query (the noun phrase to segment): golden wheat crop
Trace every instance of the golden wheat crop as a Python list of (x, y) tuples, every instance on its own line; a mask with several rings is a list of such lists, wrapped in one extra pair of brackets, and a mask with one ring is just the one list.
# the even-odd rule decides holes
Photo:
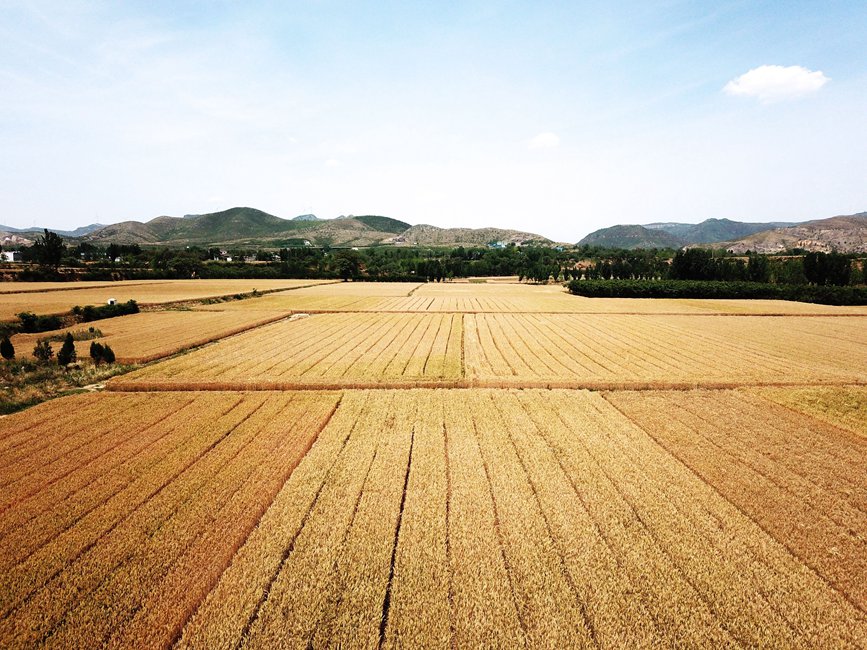
[[(222, 339), (111, 381), (109, 392), (64, 397), (0, 419), (0, 647), (352, 648), (867, 647), (867, 386), (867, 334), (863, 318), (844, 309), (755, 301), (642, 301), (577, 298), (558, 287), (510, 283), (370, 284), (352, 282), (321, 285), (182, 311), (153, 312), (96, 322), (119, 357), (143, 359)], [(190, 294), (193, 283), (162, 288), (150, 283), (151, 295)], [(15, 337), (20, 355), (33, 340)]]
[(808, 420), (742, 391), (684, 393), (611, 393), (608, 399), (641, 426), (663, 446), (781, 542), (861, 609), (867, 608), (867, 478), (863, 471), (865, 440), (848, 435), (815, 420)]
[(320, 314), (293, 321), (284, 321), (258, 328), (187, 355), (127, 375), (116, 386), (141, 385), (194, 387), (212, 385), (261, 387), (295, 385), (352, 386), (361, 383), (399, 381), (408, 383), (459, 378), (461, 373), (462, 316), (453, 314)]
[[(15, 528), (6, 528), (0, 542), (4, 558), (12, 554), (2, 575), (0, 636), (7, 648), (41, 644), (58, 647), (116, 644), (126, 648), (169, 644), (196, 605), (207, 592), (306, 452), (334, 409), (339, 396), (311, 392), (298, 395), (236, 395), (212, 393), (201, 396), (149, 396), (148, 417), (131, 425), (124, 416), (126, 407), (139, 408), (137, 396), (99, 395), (90, 425), (74, 436), (80, 446), (104, 458), (103, 473), (93, 476), (93, 463), (70, 458), (48, 446), (33, 454), (44, 466), (42, 490), (19, 498), (9, 511), (31, 529), (41, 532), (46, 521), (54, 527), (36, 543)], [(36, 422), (32, 431), (53, 435), (49, 422)], [(38, 466), (18, 482), (25, 482), (38, 473)], [(90, 434), (108, 430), (113, 423), (113, 432), (98, 434), (92, 442)], [(75, 407), (81, 398), (66, 401), (67, 407)], [(28, 418), (17, 417), (26, 427)], [(164, 610), (169, 601), (173, 611)]]
[(546, 314), (471, 314), (464, 317), (466, 376), (484, 381), (500, 380), (505, 385), (531, 385), (535, 382), (592, 387), (642, 385), (654, 386), (727, 385), (822, 382), (867, 382), (867, 330), (861, 317), (804, 317), (604, 315), (571, 316)]

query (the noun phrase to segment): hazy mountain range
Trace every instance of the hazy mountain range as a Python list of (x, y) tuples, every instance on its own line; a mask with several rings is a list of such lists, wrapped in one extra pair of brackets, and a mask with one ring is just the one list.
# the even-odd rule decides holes
[[(110, 243), (176, 246), (190, 245), (211, 246), (250, 246), (277, 247), (297, 245), (366, 246), (378, 244), (413, 245), (485, 245), (494, 242), (536, 242), (549, 245), (551, 241), (539, 235), (509, 229), (487, 228), (476, 229), (462, 228), (451, 229), (425, 225), (414, 225), (389, 217), (372, 215), (339, 217), (334, 219), (321, 219), (309, 213), (287, 220), (250, 207), (238, 207), (219, 212), (199, 215), (189, 214), (182, 217), (160, 216), (146, 222), (129, 221), (108, 225), (97, 224), (72, 231), (52, 230), (65, 238), (77, 241), (104, 244)], [(0, 226), (0, 232), (13, 233), (31, 240), (41, 233), (41, 229), (19, 230)]]
[[(475, 246), (496, 243), (533, 243), (552, 245), (552, 241), (540, 235), (517, 230), (494, 228), (442, 228), (425, 224), (413, 225), (391, 217), (368, 215), (323, 219), (311, 214), (284, 219), (250, 207), (237, 207), (224, 211), (205, 214), (189, 214), (182, 217), (160, 216), (146, 222), (128, 221), (109, 225), (93, 224), (68, 231), (51, 229), (71, 242), (118, 243), (164, 246), (224, 246), (277, 247), (298, 245), (365, 246), (381, 244), (435, 246)], [(721, 219), (709, 219), (697, 224), (666, 222), (641, 225), (618, 225), (598, 230), (584, 237), (578, 244), (623, 248), (680, 248), (684, 246), (711, 245), (728, 248), (736, 252), (754, 251), (771, 253), (793, 248), (812, 250), (851, 252), (867, 252), (867, 212), (799, 223), (787, 222), (750, 223)], [(6, 245), (28, 245), (43, 230), (35, 228), (22, 229), (0, 226), (0, 237)]]

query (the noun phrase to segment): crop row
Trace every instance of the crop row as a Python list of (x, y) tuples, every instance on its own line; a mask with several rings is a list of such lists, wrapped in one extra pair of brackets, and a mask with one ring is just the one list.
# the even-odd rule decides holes
[(388, 315), (323, 314), (261, 327), (190, 354), (139, 371), (128, 376), (130, 382), (155, 381), (178, 385), (208, 382), (232, 384), (238, 382), (263, 383), (289, 381), (305, 384), (329, 383), (349, 385), (362, 379), (370, 381), (396, 379), (412, 381), (461, 377), (461, 315), (392, 314)]
[(531, 314), (413, 314), (409, 313), (341, 314), (316, 315), (260, 327), (189, 354), (127, 375), (111, 383), (122, 389), (214, 389), (393, 386), (428, 385), (498, 387), (634, 387), (729, 386), (783, 383), (862, 383), (867, 381), (867, 334), (862, 317), (742, 317)]
[[(809, 568), (809, 559), (790, 553), (786, 544), (702, 480), (599, 395), (572, 391), (408, 391), (348, 391), (333, 419), (182, 633), (181, 647), (197, 648), (350, 645), (357, 647), (516, 647), (627, 647), (756, 645), (791, 647), (861, 645), (867, 640), (867, 619), (856, 603)], [(856, 480), (857, 469), (846, 465), (835, 479), (845, 486)]]
[(757, 523), (845, 595), (859, 609), (867, 612), (867, 477), (863, 470), (867, 445), (861, 437), (846, 435), (744, 392), (695, 392), (683, 393), (610, 393), (608, 400)]
[[(100, 396), (101, 412), (91, 413), (91, 431), (100, 432), (114, 425), (118, 445), (95, 432), (93, 445), (82, 439), (82, 449), (103, 446), (107, 450), (98, 464), (76, 457), (68, 458), (66, 471), (3, 514), (2, 556), (9, 557), (0, 588), (0, 636), (5, 647), (24, 647), (41, 644), (59, 647), (102, 645), (149, 646), (169, 643), (215, 581), (311, 445), (335, 407), (339, 396), (312, 393), (287, 396), (210, 394), (196, 397), (146, 396), (153, 411), (142, 422), (129, 423), (127, 407), (144, 409), (133, 396)], [(33, 428), (50, 437), (56, 430), (50, 422), (36, 422)], [(52, 469), (59, 459), (47, 449), (39, 457)], [(40, 416), (38, 409), (17, 418), (24, 423)], [(22, 523), (26, 531), (6, 524), (10, 517)], [(26, 532), (37, 533), (36, 543)]]

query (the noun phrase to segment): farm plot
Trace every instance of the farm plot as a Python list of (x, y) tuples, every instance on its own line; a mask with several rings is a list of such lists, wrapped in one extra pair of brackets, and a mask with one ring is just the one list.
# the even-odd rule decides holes
[(283, 321), (255, 329), (183, 356), (135, 372), (118, 379), (112, 386), (121, 390), (190, 388), (197, 389), (291, 388), (304, 386), (333, 387), (396, 383), (400, 385), (428, 382), (447, 385), (461, 377), (462, 316), (455, 314), (319, 314), (293, 321)]
[(867, 612), (867, 475), (864, 471), (867, 441), (863, 438), (772, 403), (746, 391), (610, 393), (605, 398), (665, 448), (836, 589), (857, 609)]
[[(0, 426), (0, 462), (14, 473), (4, 473), (3, 507), (0, 516), (0, 642), (4, 647), (95, 647), (108, 644), (142, 647), (170, 643), (185, 619), (214, 584), (311, 445), (336, 408), (340, 395), (306, 392), (302, 394), (94, 395), (58, 400), (4, 420)], [(62, 429), (55, 426), (58, 413), (73, 413)]]
[(304, 294), (299, 291), (291, 291), (270, 294), (257, 298), (241, 301), (232, 301), (198, 306), (194, 308), (199, 311), (231, 311), (240, 312), (252, 310), (314, 313), (325, 312), (358, 311), (377, 311), (377, 305), (387, 298), (343, 295), (314, 295)]
[(317, 296), (340, 297), (348, 296), (355, 297), (394, 297), (409, 296), (426, 285), (419, 283), (381, 282), (338, 282), (323, 286), (316, 286), (304, 288), (299, 295), (308, 296)]
[(0, 293), (0, 321), (14, 319), (16, 314), (25, 311), (41, 314), (63, 313), (78, 305), (104, 305), (110, 297), (122, 303), (132, 299), (142, 304), (160, 304), (179, 301), (200, 299), (251, 292), (255, 289), (261, 291), (277, 289), (289, 289), (331, 282), (312, 280), (197, 280), (141, 281), (119, 282), (97, 288), (75, 289), (77, 283), (68, 283), (69, 290), (20, 293)]
[(501, 385), (559, 385), (565, 387), (676, 387), (696, 385), (719, 386), (784, 383), (867, 382), (867, 330), (861, 317), (737, 317), (621, 315), (472, 314), (464, 317), (466, 376), (478, 385), (500, 381)]
[(49, 282), (36, 282), (28, 281), (26, 282), (0, 282), (0, 294), (5, 293), (39, 293), (55, 291), (64, 291), (123, 286), (127, 287), (139, 284), (148, 284), (148, 281), (124, 281), (120, 282), (104, 281)]
[[(598, 395), (577, 391), (347, 391), (336, 414), (181, 632), (180, 648), (351, 647), (726, 647), (731, 646), (816, 647), (863, 646), (867, 641), (865, 612), (695, 474)], [(120, 638), (134, 646), (157, 641), (163, 633), (153, 627), (138, 627), (150, 636), (133, 636), (121, 629)]]
[[(104, 335), (94, 340), (100, 343), (110, 345), (121, 363), (146, 362), (156, 359), (287, 317), (283, 313), (248, 311), (244, 312), (227, 312), (166, 311), (146, 312), (79, 325), (61, 330), (36, 334), (20, 334), (13, 337), (12, 342), (22, 356), (31, 352), (38, 339), (49, 336), (59, 337), (68, 332), (86, 331), (90, 325), (96, 328)], [(79, 358), (87, 359), (90, 340), (76, 342)], [(56, 350), (60, 346), (59, 342), (53, 344)]]
[(256, 309), (314, 313), (325, 312), (358, 311), (373, 312), (380, 311), (379, 306), (390, 299), (405, 299), (412, 295), (414, 291), (423, 285), (416, 283), (339, 282), (321, 286), (312, 286), (293, 291), (272, 294), (241, 303), (223, 303), (198, 307), (198, 309), (213, 311)]

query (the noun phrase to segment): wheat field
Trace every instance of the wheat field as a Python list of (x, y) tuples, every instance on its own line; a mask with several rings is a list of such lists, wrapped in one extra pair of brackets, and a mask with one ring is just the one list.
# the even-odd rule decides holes
[[(93, 340), (111, 346), (119, 362), (134, 363), (144, 363), (275, 321), (287, 318), (283, 313), (249, 311), (242, 312), (152, 311), (96, 321), (88, 324), (81, 324), (50, 332), (35, 334), (17, 334), (11, 338), (13, 345), (23, 354), (30, 352), (38, 340), (46, 336), (57, 338), (69, 332), (87, 331), (90, 326), (98, 329), (103, 335)], [(76, 342), (77, 355), (87, 358), (90, 341)]]
[(0, 420), (0, 644), (5, 648), (641, 648), (865, 648), (867, 638), (867, 319), (855, 309), (729, 301), (611, 301), (571, 297), (559, 287), (508, 283), (390, 284), (338, 283), (176, 311), (156, 311), (97, 322), (118, 355), (171, 356), (109, 381), (108, 390), (55, 399)]
[[(334, 281), (312, 280), (172, 280), (130, 281), (107, 283), (5, 283), (5, 291), (0, 291), (0, 321), (13, 320), (17, 313), (28, 311), (38, 314), (56, 314), (68, 312), (75, 306), (104, 305), (111, 297), (120, 303), (135, 300), (141, 305), (161, 304), (191, 300), (199, 300), (252, 292), (294, 289), (319, 284), (328, 284)], [(42, 290), (38, 290), (41, 284), (48, 285)]]

